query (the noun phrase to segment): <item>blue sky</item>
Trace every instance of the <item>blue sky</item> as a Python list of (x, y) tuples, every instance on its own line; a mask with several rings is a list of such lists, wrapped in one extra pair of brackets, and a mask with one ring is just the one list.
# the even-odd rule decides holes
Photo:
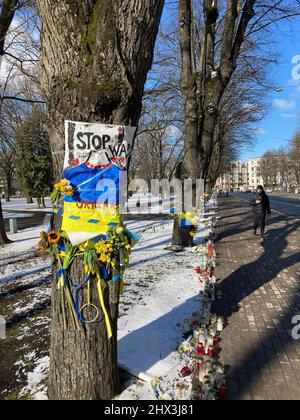
[[(271, 78), (275, 85), (283, 89), (283, 92), (270, 92), (268, 99), (268, 111), (266, 117), (260, 122), (255, 125), (256, 133), (256, 140), (253, 146), (248, 147), (241, 151), (240, 159), (246, 159), (260, 156), (270, 149), (281, 147), (288, 147), (289, 142), (298, 128), (300, 130), (300, 22), (298, 18), (298, 22), (294, 22), (293, 27), (287, 22), (282, 21), (279, 25), (280, 30), (274, 25), (271, 38), (276, 42), (273, 48), (278, 53), (279, 63), (270, 67)], [(177, 1), (167, 0), (162, 20), (163, 24), (172, 16), (176, 16), (178, 7)], [(298, 56), (299, 68), (297, 72), (296, 64), (292, 63), (293, 58)], [(298, 80), (293, 80), (293, 69), (299, 78)]]
[(283, 92), (271, 92), (269, 96), (269, 107), (267, 115), (261, 122), (257, 124), (257, 139), (253, 147), (247, 148), (241, 152), (241, 158), (244, 159), (260, 156), (267, 151), (273, 148), (284, 147), (288, 147), (288, 141), (292, 139), (297, 129), (300, 129), (300, 65), (296, 68), (296, 64), (300, 62), (300, 29), (296, 30), (300, 26), (295, 24), (292, 30), (289, 25), (285, 23), (281, 23), (281, 29), (280, 33), (277, 28), (273, 28), (273, 39), (276, 40), (276, 49), (279, 54), (279, 63), (271, 68), (272, 78), (278, 87), (283, 89)]

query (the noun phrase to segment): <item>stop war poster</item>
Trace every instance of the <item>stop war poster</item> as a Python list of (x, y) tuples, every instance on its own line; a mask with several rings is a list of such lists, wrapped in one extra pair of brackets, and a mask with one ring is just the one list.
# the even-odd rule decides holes
[(66, 121), (66, 149), (64, 167), (64, 178), (69, 181), (74, 191), (72, 196), (66, 196), (64, 202), (63, 222), (62, 227), (68, 234), (73, 246), (101, 235), (105, 235), (109, 228), (121, 224), (121, 191), (126, 188), (123, 174), (127, 168), (130, 156), (132, 152), (136, 128), (130, 127)]
[(64, 169), (76, 166), (88, 162), (92, 165), (99, 167), (105, 167), (114, 164), (125, 169), (127, 166), (128, 158), (131, 154), (136, 131), (136, 127), (130, 127), (118, 125), (110, 125), (95, 123), (89, 123), (65, 121), (65, 156)]

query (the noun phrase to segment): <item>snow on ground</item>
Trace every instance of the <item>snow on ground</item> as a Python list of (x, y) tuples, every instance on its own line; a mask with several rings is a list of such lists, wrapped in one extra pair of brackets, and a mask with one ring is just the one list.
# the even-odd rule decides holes
[[(37, 201), (36, 199), (32, 200), (35, 202), (28, 204), (25, 198), (17, 198), (13, 197), (10, 202), (6, 202), (5, 200), (2, 200), (2, 205), (3, 209), (8, 210), (12, 209), (21, 210), (32, 210), (30, 209), (37, 210), (38, 208)], [(53, 207), (52, 203), (49, 197), (45, 199), (46, 206), (48, 209)]]
[[(140, 287), (139, 299), (119, 320), (119, 362), (122, 367), (136, 376), (146, 379), (160, 376), (167, 385), (174, 384), (180, 370), (180, 360), (176, 350), (183, 340), (183, 326), (184, 320), (192, 318), (192, 313), (200, 311), (199, 286), (193, 278), (194, 270), (196, 263), (194, 254), (188, 251), (180, 253), (174, 253), (164, 249), (170, 243), (172, 232), (172, 224), (169, 224), (164, 230), (160, 229), (155, 233), (146, 233), (134, 252), (131, 265), (126, 274), (125, 279), (130, 284), (121, 303), (131, 302), (131, 295)], [(132, 385), (121, 394), (117, 399), (154, 399), (154, 394), (150, 384), (140, 382)], [(202, 231), (203, 238), (206, 232)]]
[[(172, 230), (172, 223), (167, 221), (129, 221), (126, 226), (135, 233), (142, 233), (142, 238), (134, 250), (130, 267), (125, 274), (126, 291), (120, 302), (119, 337), (119, 361), (121, 366), (136, 376), (143, 374), (147, 377), (160, 376), (168, 386), (175, 382), (175, 377), (180, 369), (180, 362), (176, 350), (182, 339), (184, 319), (191, 319), (192, 313), (199, 310), (198, 287), (193, 278), (193, 270), (195, 266), (194, 255), (189, 252), (173, 253), (165, 249), (171, 242)], [(8, 380), (0, 380), (0, 398), (9, 397), (17, 388), (17, 398), (46, 399), (46, 382), (49, 359), (49, 313), (51, 278), (50, 259), (37, 252), (36, 247), (40, 231), (48, 226), (43, 227), (28, 229), (10, 237), (15, 242), (1, 248), (0, 265), (0, 289), (1, 313), (11, 321), (8, 340), (4, 341), (7, 347), (0, 355), (3, 361), (0, 370), (6, 371), (4, 365), (11, 360), (3, 360), (9, 350), (14, 353), (14, 370), (7, 375), (14, 375)], [(154, 394), (149, 383), (139, 381), (130, 385), (118, 398), (123, 399), (154, 399)], [(202, 237), (207, 233), (202, 231)]]

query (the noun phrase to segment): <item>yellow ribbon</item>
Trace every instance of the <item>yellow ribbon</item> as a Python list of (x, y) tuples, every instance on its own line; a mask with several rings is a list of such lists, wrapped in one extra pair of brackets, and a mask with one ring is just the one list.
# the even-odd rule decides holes
[(105, 307), (105, 305), (102, 288), (101, 285), (101, 280), (98, 276), (98, 281), (97, 285), (99, 296), (100, 301), (102, 309), (104, 314), (105, 320), (108, 336), (109, 339), (111, 339), (113, 335), (112, 333), (112, 329), (109, 316), (107, 311)]

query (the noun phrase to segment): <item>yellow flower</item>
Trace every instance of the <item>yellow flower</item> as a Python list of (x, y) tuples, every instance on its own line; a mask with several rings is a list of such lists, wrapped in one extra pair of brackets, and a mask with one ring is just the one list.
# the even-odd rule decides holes
[(101, 254), (100, 259), (101, 262), (104, 263), (110, 263), (111, 261), (110, 255), (109, 257), (107, 254)]
[(53, 231), (48, 234), (48, 241), (53, 244), (57, 244), (60, 240), (62, 236), (59, 232)]
[(116, 229), (116, 233), (119, 235), (123, 233), (124, 232), (124, 228), (122, 226), (120, 227), (119, 227)]
[(95, 250), (96, 248), (97, 253), (101, 254), (105, 254), (107, 249), (107, 246), (105, 241), (103, 240), (101, 241), (99, 241), (95, 246)]
[(54, 187), (55, 189), (63, 194), (70, 196), (72, 196), (74, 192), (72, 187), (70, 181), (63, 179), (58, 183), (54, 185)]

